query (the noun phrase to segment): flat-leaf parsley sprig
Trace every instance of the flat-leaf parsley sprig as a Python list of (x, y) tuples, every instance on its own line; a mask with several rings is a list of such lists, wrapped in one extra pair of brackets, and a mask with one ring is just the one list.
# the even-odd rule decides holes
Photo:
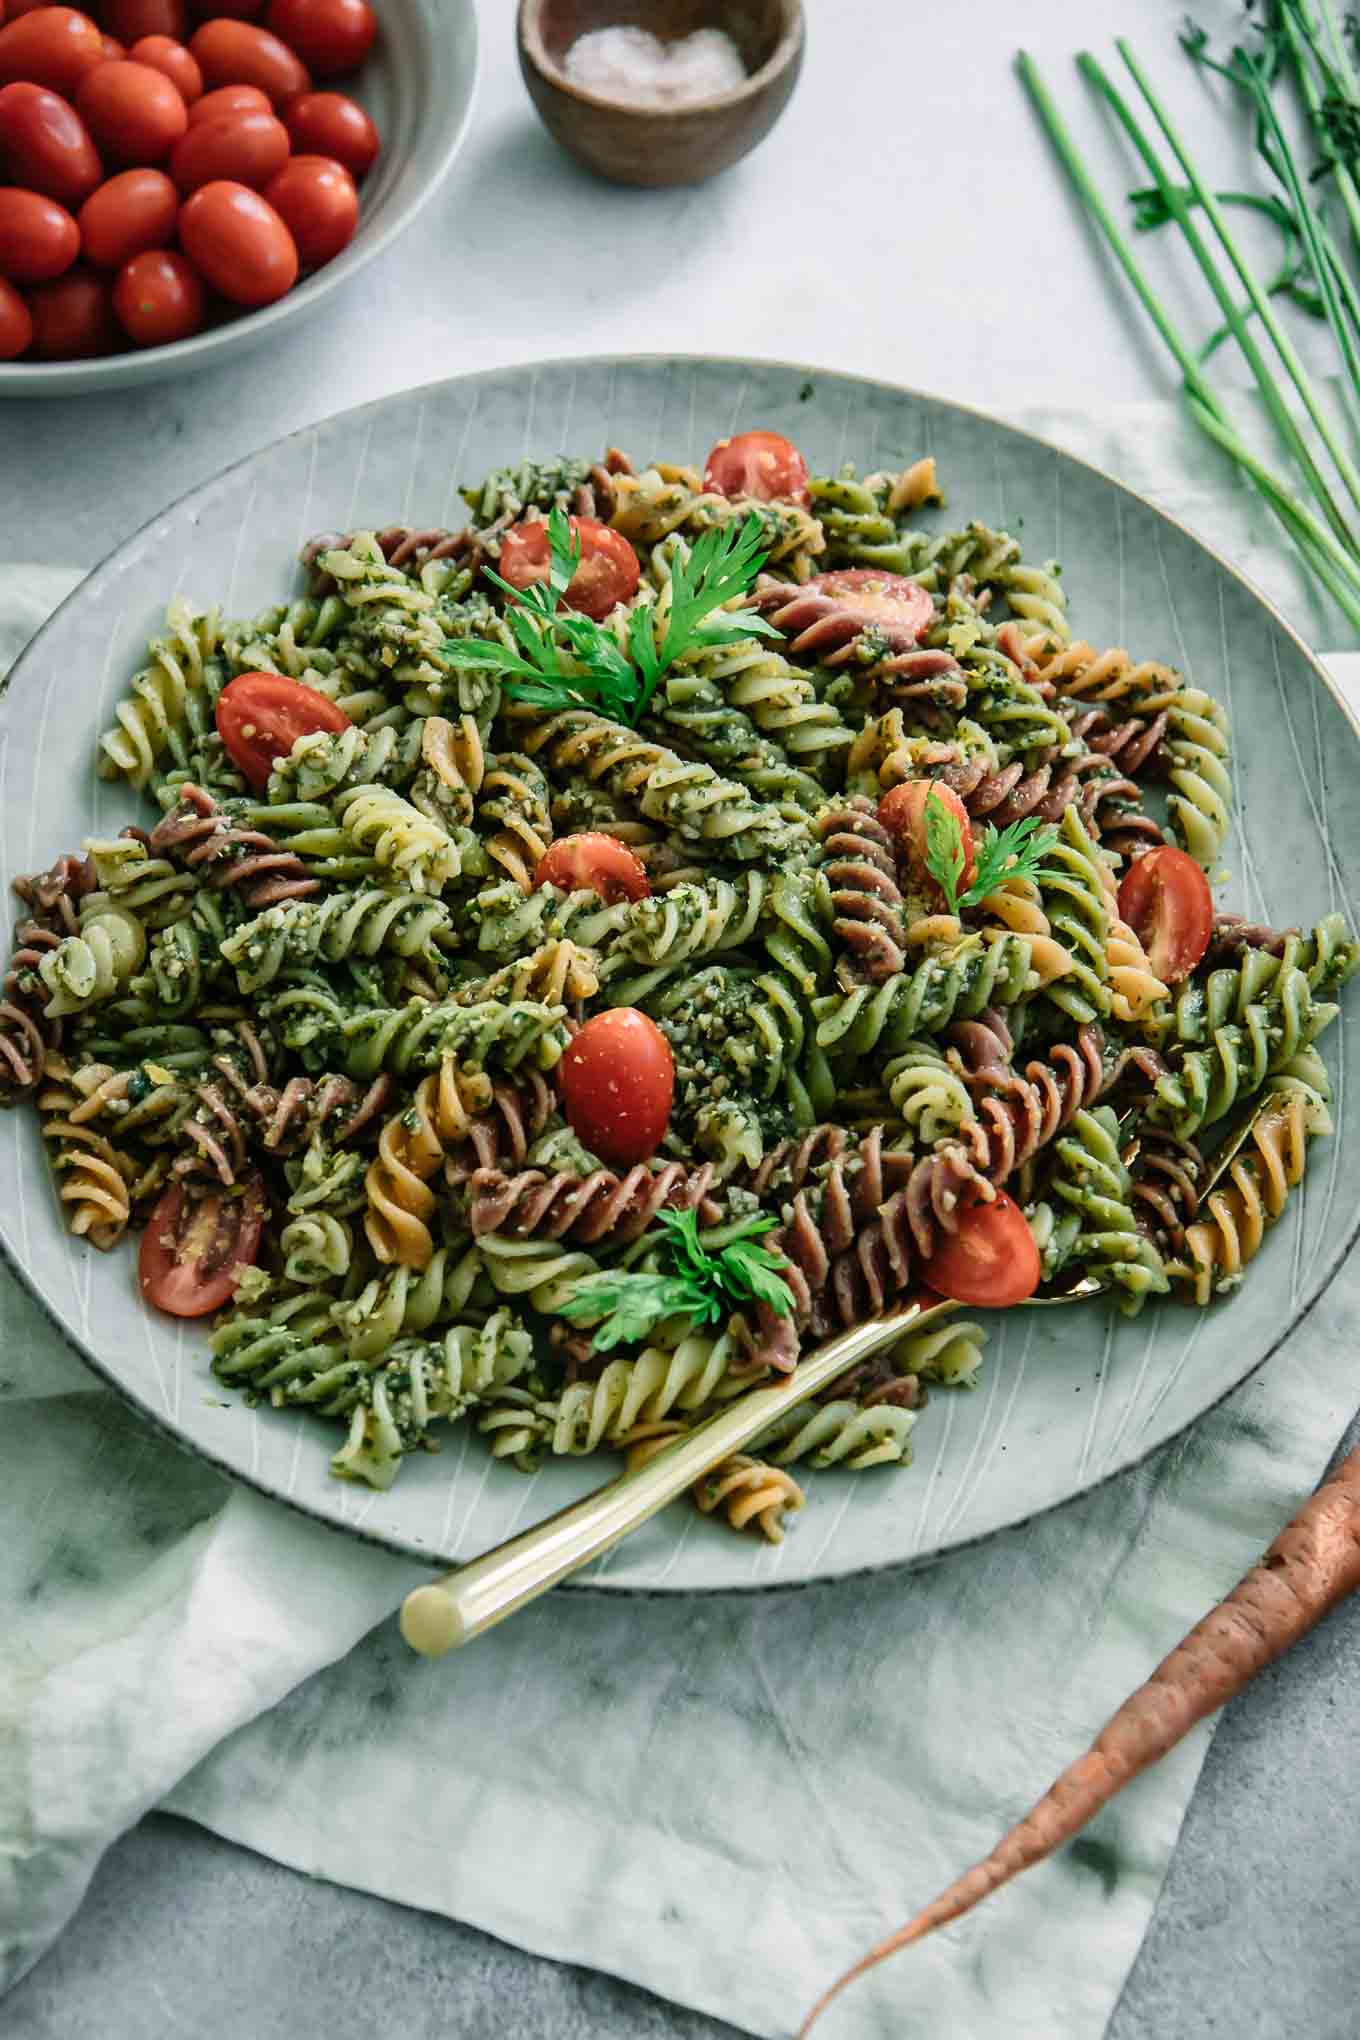
[(520, 590), (489, 568), (483, 570), (507, 598), (506, 621), (519, 650), (482, 638), (447, 640), (442, 648), (449, 662), (506, 675), (509, 697), (550, 710), (591, 705), (613, 720), (635, 726), (646, 711), (665, 672), (691, 650), (735, 643), (752, 636), (778, 637), (778, 630), (753, 609), (724, 610), (724, 605), (747, 593), (766, 558), (761, 521), (752, 513), (738, 525), (714, 526), (701, 535), (686, 557), (674, 559), (665, 627), (657, 644), (656, 601), (640, 601), (629, 616), (626, 652), (609, 628), (560, 606), (580, 560), (580, 542), (561, 508), (554, 508), (548, 521), (550, 560), (547, 579)]
[(933, 792), (925, 801), (926, 866), (943, 891), (951, 914), (978, 904), (1007, 879), (1033, 877), (1058, 839), (1058, 829), (1027, 817), (999, 831), (992, 827), (978, 833), (974, 849), (976, 873), (973, 883), (960, 893), (959, 888), (966, 864), (960, 821), (945, 801)]
[(671, 1272), (605, 1271), (577, 1282), (572, 1295), (560, 1306), (563, 1315), (574, 1321), (595, 1325), (591, 1349), (600, 1353), (641, 1340), (669, 1316), (685, 1315), (697, 1330), (752, 1302), (765, 1302), (780, 1316), (790, 1315), (794, 1301), (777, 1255), (755, 1243), (758, 1236), (773, 1229), (778, 1221), (771, 1215), (753, 1215), (732, 1227), (722, 1248), (710, 1252), (701, 1241), (694, 1211), (661, 1211), (657, 1218), (667, 1235), (664, 1244), (671, 1258)]

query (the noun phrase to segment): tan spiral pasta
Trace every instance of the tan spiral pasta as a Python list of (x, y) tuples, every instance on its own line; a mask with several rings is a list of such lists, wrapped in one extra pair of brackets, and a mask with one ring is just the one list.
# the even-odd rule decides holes
[(1252, 1124), (1246, 1147), (1230, 1164), (1227, 1180), (1200, 1204), (1197, 1219), (1185, 1229), (1183, 1259), (1167, 1265), (1170, 1276), (1196, 1305), (1206, 1306), (1221, 1287), (1231, 1287), (1262, 1246), (1267, 1229), (1281, 1217), (1291, 1192), (1303, 1179), (1310, 1122), (1310, 1094), (1295, 1085), (1278, 1091)]
[(128, 1225), (131, 1209), (129, 1186), (131, 1167), (104, 1137), (71, 1117), (80, 1102), (80, 1094), (71, 1081), (70, 1069), (59, 1055), (47, 1059), (45, 1080), (36, 1097), (43, 1138), (48, 1145), (58, 1181), (58, 1193), (70, 1231), (105, 1252), (116, 1243)]
[(450, 1057), (420, 1081), (410, 1105), (387, 1121), (379, 1138), (378, 1153), (365, 1175), (365, 1188), (368, 1204), (363, 1226), (378, 1260), (420, 1270), (428, 1265), (435, 1246), (427, 1222), (435, 1207), (435, 1196), (428, 1186), (450, 1146), (467, 1142), (474, 1118), (492, 1102), (492, 1086), (484, 1071), (462, 1071)]

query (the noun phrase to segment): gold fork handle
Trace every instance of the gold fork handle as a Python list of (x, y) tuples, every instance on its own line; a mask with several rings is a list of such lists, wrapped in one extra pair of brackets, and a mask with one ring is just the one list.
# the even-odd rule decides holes
[(780, 1414), (825, 1387), (848, 1368), (903, 1332), (956, 1307), (934, 1299), (926, 1305), (910, 1300), (837, 1336), (778, 1382), (755, 1389), (677, 1439), (635, 1472), (626, 1473), (542, 1522), (406, 1597), (400, 1625), (407, 1643), (424, 1656), (437, 1657), (464, 1644), (614, 1546), (733, 1453), (748, 1444)]

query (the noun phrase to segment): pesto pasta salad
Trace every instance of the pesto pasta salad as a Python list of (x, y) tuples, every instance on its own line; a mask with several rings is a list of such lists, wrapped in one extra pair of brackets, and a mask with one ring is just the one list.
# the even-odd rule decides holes
[[(210, 1319), (212, 1373), (245, 1398), (334, 1420), (334, 1474), (387, 1488), (406, 1457), (465, 1420), (495, 1456), (530, 1469), (546, 1454), (623, 1453), (637, 1461), (821, 1340), (916, 1288), (995, 1310), (1084, 1282), (1130, 1314), (1154, 1297), (1205, 1307), (1235, 1288), (1331, 1122), (1317, 1041), (1360, 954), (1340, 919), (1275, 931), (1214, 907), (1231, 807), (1229, 732), (1221, 705), (1171, 666), (1075, 637), (1057, 564), (1027, 561), (1011, 535), (947, 517), (930, 459), (896, 472), (815, 476), (787, 439), (753, 430), (714, 446), (705, 467), (562, 458), (497, 471), (466, 491), (466, 527), (324, 533), (303, 549), (306, 592), (244, 622), (175, 599), (98, 748), (98, 770), (143, 799), (141, 817), (24, 880), (0, 1019), (0, 1091), (35, 1104), (70, 1230), (100, 1249), (140, 1227), (139, 1282), (148, 1309)], [(792, 1468), (904, 1466), (930, 1386), (967, 1386), (981, 1364), (982, 1324), (948, 1320), (860, 1365), (699, 1484), (697, 1505), (773, 1539), (804, 1498)]]

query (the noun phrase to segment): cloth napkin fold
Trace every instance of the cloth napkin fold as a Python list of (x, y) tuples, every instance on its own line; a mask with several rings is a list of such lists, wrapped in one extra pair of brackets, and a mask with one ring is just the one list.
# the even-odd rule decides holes
[[(538, 1952), (609, 1970), (764, 2035), (784, 2034), (837, 1971), (988, 1847), (1174, 1641), (1241, 1573), (1316, 1481), (1357, 1400), (1349, 1335), (1360, 1303), (1360, 1265), (1344, 1268), (1285, 1349), (1227, 1402), (1140, 1467), (1034, 1524), (911, 1574), (736, 1600), (552, 1596), (443, 1665), (419, 1663), (402, 1646), (391, 1614), (418, 1575), (410, 1565), (263, 1501), (153, 1437), (61, 1347), (19, 1286), (0, 1270), (0, 1985), (14, 1982), (64, 1926), (107, 1843), (158, 1803), (299, 1868), (469, 1921)], [(826, 2034), (900, 2040), (1097, 2040), (1143, 1935), (1209, 1736), (1206, 1726), (1124, 1794), (1077, 1845), (954, 1929), (860, 1984), (825, 2021)], [(1296, 575), (1262, 513), (1167, 405), (1090, 416), (1049, 411), (1022, 420), (1139, 486), (1241, 562), (1315, 642), (1341, 641), (1343, 631)], [(0, 569), (0, 663), (71, 581), (70, 573)]]

